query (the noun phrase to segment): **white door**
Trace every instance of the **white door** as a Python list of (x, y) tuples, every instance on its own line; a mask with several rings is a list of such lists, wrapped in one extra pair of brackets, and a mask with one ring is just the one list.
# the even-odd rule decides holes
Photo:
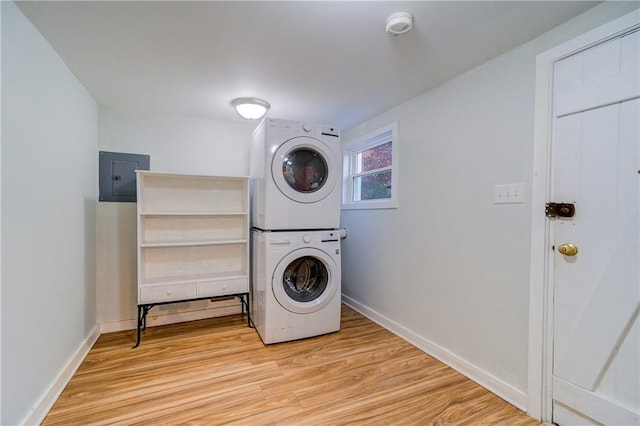
[(558, 61), (554, 67), (554, 116), (552, 148), (552, 201), (575, 203), (575, 215), (571, 218), (556, 218), (551, 221), (554, 250), (553, 369), (552, 380), (553, 422), (562, 425), (587, 424), (640, 425), (640, 327), (638, 318), (640, 310), (640, 213), (640, 70), (638, 66), (640, 46), (639, 32), (635, 31)]

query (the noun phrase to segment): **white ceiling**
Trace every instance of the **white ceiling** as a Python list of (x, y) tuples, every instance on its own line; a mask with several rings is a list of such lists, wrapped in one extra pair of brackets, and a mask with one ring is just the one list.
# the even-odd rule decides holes
[[(103, 2), (99, 1), (29, 1), (18, 3), (19, 7), (56, 50), (98, 103), (115, 107), (206, 117), (224, 120), (241, 120), (229, 104), (235, 97), (259, 97), (273, 105), (268, 116), (330, 124), (348, 128), (395, 106), (529, 40), (597, 4), (592, 1), (451, 1), (373, 1), (229, 1), (190, 2), (182, 1)], [(414, 29), (410, 33), (395, 37), (385, 34), (385, 20), (391, 13), (409, 10), (415, 17)]]

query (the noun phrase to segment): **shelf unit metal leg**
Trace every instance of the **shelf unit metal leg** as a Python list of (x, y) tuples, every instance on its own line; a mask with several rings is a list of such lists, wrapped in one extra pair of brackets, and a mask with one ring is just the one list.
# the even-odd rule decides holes
[[(132, 349), (136, 348), (140, 345), (141, 339), (141, 331), (146, 330), (146, 323), (147, 315), (154, 306), (176, 303), (187, 302), (199, 300), (223, 298), (230, 296), (221, 296), (217, 297), (208, 297), (173, 301), (169, 302), (162, 302), (150, 304), (144, 304), (138, 305), (137, 332), (136, 342)], [(242, 293), (233, 295), (239, 299), (241, 303), (241, 311), (244, 316), (246, 309), (247, 321), (248, 327), (253, 328), (253, 326), (250, 315), (249, 293)]]
[(139, 346), (141, 339), (141, 330), (146, 330), (146, 319), (147, 315), (151, 308), (155, 307), (154, 303), (149, 305), (138, 305), (137, 333), (137, 337), (136, 344), (131, 348), (135, 348)]
[(241, 310), (243, 316), (246, 308), (247, 322), (248, 327), (253, 328), (250, 315), (249, 298), (249, 293), (245, 293), (243, 294), (239, 294), (235, 296), (240, 299), (241, 303)]

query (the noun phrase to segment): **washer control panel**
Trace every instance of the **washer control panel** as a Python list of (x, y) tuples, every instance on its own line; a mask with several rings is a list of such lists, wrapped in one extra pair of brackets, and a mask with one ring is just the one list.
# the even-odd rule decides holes
[(283, 232), (284, 233), (275, 232), (269, 233), (269, 245), (273, 247), (291, 247), (320, 245), (322, 244), (339, 242), (341, 238), (340, 230), (313, 231)]

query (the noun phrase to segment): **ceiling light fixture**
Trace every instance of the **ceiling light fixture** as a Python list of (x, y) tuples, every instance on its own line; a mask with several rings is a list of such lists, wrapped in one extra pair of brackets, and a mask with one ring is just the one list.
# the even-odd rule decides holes
[(234, 108), (235, 108), (239, 115), (246, 119), (251, 119), (253, 120), (258, 119), (264, 116), (270, 107), (270, 104), (263, 100), (255, 98), (236, 98), (231, 103)]
[(391, 15), (387, 18), (386, 23), (386, 32), (390, 34), (395, 36), (409, 32), (413, 26), (413, 17), (411, 13), (407, 12), (399, 12)]

